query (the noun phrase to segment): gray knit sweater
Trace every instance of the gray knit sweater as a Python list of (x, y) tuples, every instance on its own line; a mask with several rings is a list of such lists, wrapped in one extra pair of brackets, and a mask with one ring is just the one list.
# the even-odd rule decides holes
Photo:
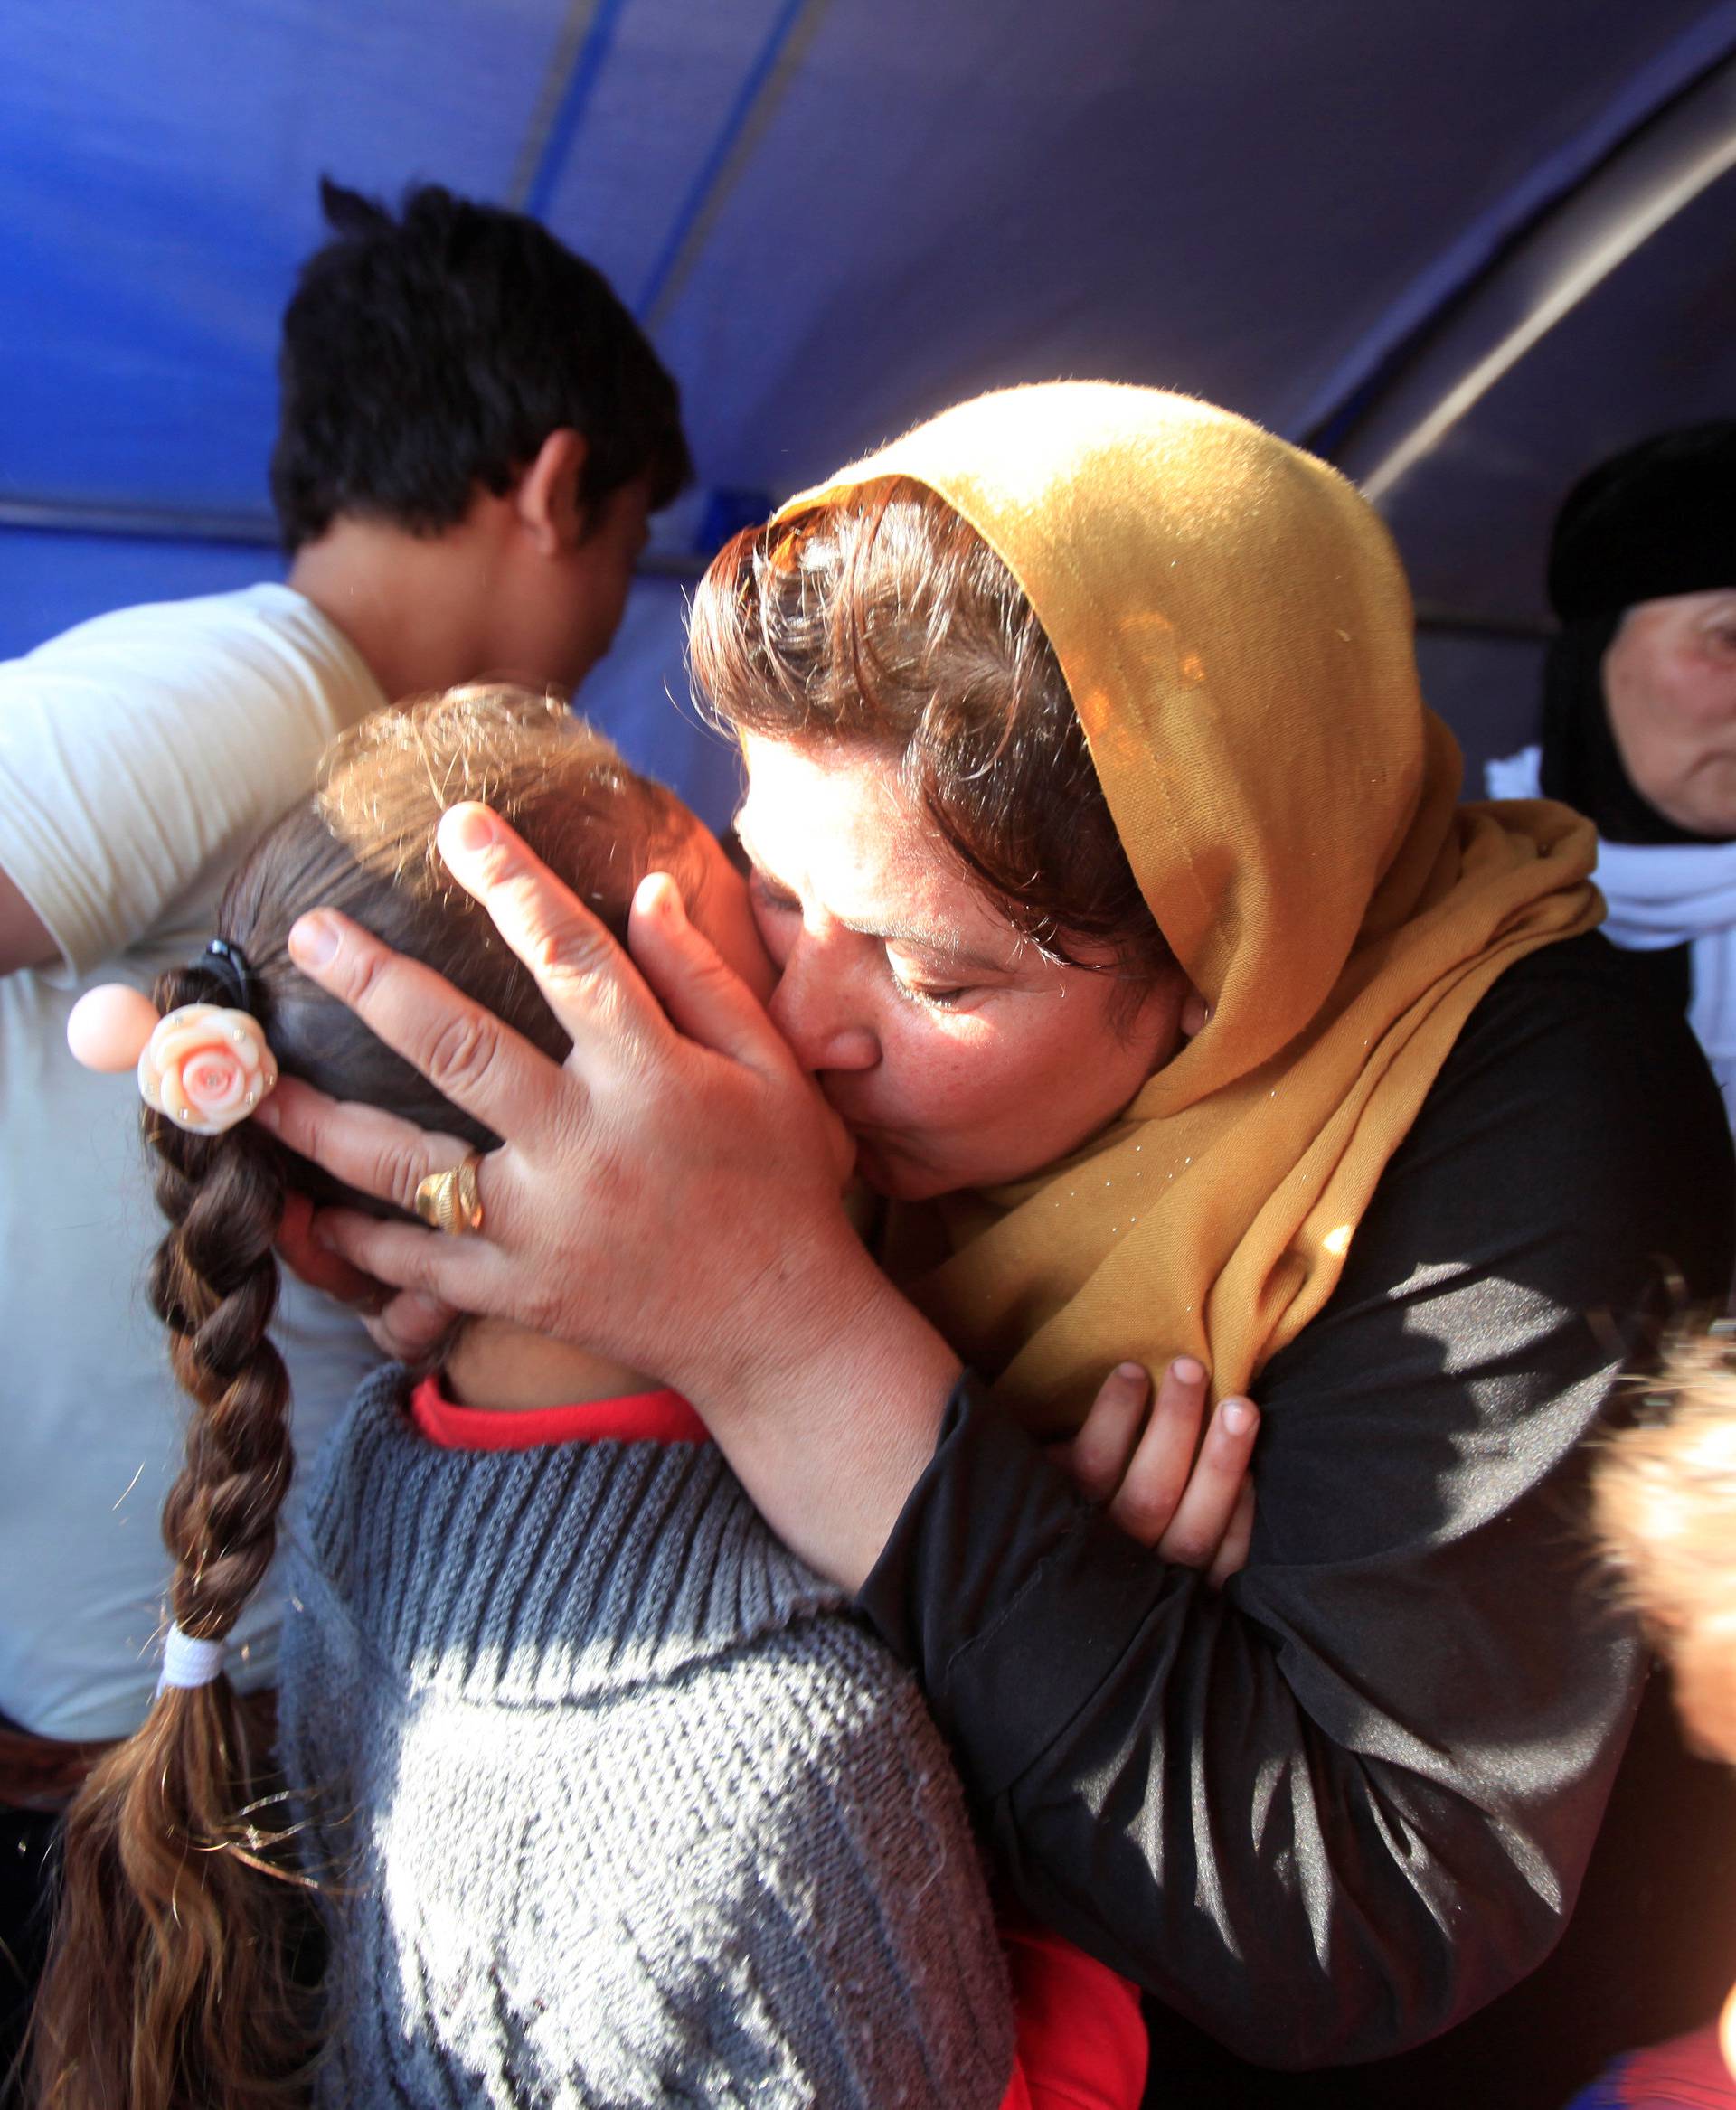
[(1009, 2078), (1013, 2025), (1004, 1965), (960, 1792), (943, 1746), (910, 1681), (826, 1586), (774, 1540), (712, 1446), (605, 1442), (485, 1455), (439, 1449), (408, 1424), (403, 1373), (387, 1370), (365, 1385), (318, 1459), (292, 1574), (281, 1668), (282, 1749), (333, 1936), (332, 2044), (316, 2089), (321, 2105), (725, 2106), (994, 2110)]

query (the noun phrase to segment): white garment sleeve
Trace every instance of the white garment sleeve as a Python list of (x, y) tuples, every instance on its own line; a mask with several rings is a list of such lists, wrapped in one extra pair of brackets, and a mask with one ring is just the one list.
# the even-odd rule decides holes
[(347, 641), (297, 594), (271, 586), (241, 594), (121, 611), (75, 630), (0, 670), (0, 864), (45, 925), (75, 974), (84, 974), (144, 936), (194, 883), (229, 867), (261, 830), (310, 786), (321, 749), (338, 729), (383, 700)]

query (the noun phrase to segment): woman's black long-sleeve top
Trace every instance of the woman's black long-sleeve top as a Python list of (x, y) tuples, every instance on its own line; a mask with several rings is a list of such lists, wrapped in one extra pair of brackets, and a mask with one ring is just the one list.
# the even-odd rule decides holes
[[(1479, 1003), (1375, 1193), (1328, 1306), (1261, 1374), (1257, 1521), (1248, 1566), (1221, 1594), (1138, 1547), (1084, 1504), (1041, 1449), (961, 1386), (933, 1456), (860, 1597), (864, 1611), (920, 1675), (1009, 1878), (1029, 1906), (1248, 2061), (1293, 2069), (1383, 2058), (1448, 2029), (1537, 1966), (1571, 1912), (1645, 1681), (1646, 1652), (1594, 1575), (1583, 1520), (1584, 1436), (1609, 1410), (1623, 1367), (1684, 1298), (1721, 1303), (1731, 1275), (1736, 1192), (1722, 1102), (1686, 1025), (1595, 935), (1547, 948), (1514, 966)], [(1260, 2076), (1165, 2088), (1165, 2017), (1156, 2028), (1153, 2101), (1266, 2101)], [(1401, 2094), (1331, 2089), (1332, 2102), (1428, 2100), (1408, 2082)], [(1293, 2080), (1270, 2089), (1271, 2101), (1316, 2100)], [(1213, 2055), (1197, 2039), (1186, 2056), (1206, 2074)]]

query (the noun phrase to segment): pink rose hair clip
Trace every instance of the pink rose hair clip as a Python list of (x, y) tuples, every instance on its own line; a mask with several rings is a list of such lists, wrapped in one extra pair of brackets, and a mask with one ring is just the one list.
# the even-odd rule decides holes
[[(88, 991), (73, 1007), (67, 1024), (68, 1044), (78, 1061), (95, 1071), (118, 1072), (135, 1068), (145, 1103), (192, 1134), (217, 1135), (248, 1116), (278, 1082), (278, 1068), (258, 1020), (250, 1010), (200, 1003), (183, 1006), (160, 1018), (147, 995), (130, 986), (110, 984)], [(246, 991), (251, 979), (238, 948), (218, 939), (209, 949), (211, 965)]]

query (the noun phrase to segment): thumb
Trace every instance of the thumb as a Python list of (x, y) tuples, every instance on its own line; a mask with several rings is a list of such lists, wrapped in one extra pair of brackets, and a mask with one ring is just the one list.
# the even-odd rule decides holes
[(637, 890), (629, 916), (628, 949), (636, 966), (677, 1030), (695, 1042), (762, 1072), (789, 1067), (788, 1053), (759, 1000), (689, 919), (676, 883), (668, 873), (649, 873)]

